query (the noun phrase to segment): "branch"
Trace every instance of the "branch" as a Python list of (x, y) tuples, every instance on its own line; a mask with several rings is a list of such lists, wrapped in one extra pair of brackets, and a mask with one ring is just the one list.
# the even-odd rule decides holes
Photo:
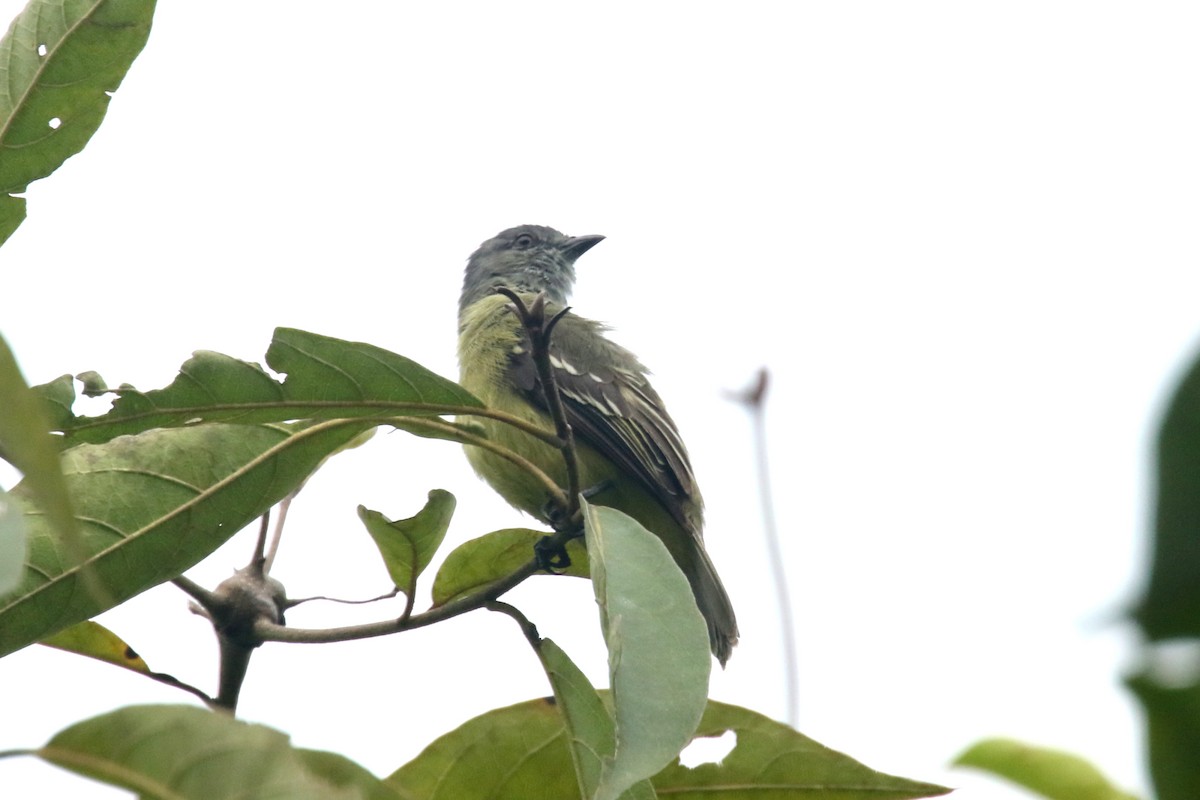
[[(325, 629), (304, 629), (289, 627), (260, 618), (255, 621), (252, 634), (258, 642), (321, 643), (348, 641), (371, 638), (423, 627), (485, 607), (542, 569), (541, 559), (534, 558), (513, 572), (472, 594), (461, 597), (427, 611), (402, 618), (345, 627)], [(576, 536), (574, 531), (566, 530), (547, 537), (552, 547), (564, 547), (565, 543)]]

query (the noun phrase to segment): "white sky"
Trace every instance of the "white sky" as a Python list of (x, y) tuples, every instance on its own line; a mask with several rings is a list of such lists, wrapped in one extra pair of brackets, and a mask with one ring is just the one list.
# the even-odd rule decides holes
[[(455, 306), (466, 255), (501, 228), (528, 222), (610, 237), (581, 260), (575, 310), (607, 321), (647, 363), (689, 443), (709, 508), (708, 543), (738, 609), (744, 638), (711, 696), (783, 715), (778, 624), (759, 527), (746, 417), (721, 392), (744, 386), (761, 364), (772, 369), (770, 456), (801, 650), (801, 730), (881, 770), (960, 787), (965, 800), (1026, 797), (1015, 789), (943, 765), (977, 738), (1000, 734), (1079, 752), (1127, 787), (1146, 793), (1140, 719), (1119, 682), (1133, 641), (1113, 621), (1134, 593), (1144, 564), (1151, 434), (1168, 382), (1195, 348), (1198, 319), (1200, 9), (1189, 3), (743, 3), (498, 4), (162, 2), (151, 38), (87, 151), (29, 191), (29, 219), (0, 253), (0, 325), (31, 383), (89, 369), (148, 390), (166, 384), (194, 348), (260, 361), (276, 324), (375, 343), (454, 377)], [(510, 620), (485, 613), (385, 640), (330, 646), (265, 646), (252, 665), (241, 714), (288, 731), (299, 745), (341, 751), (383, 776), (471, 715), (549, 692), (535, 661)], [(436, 486), (460, 497), (450, 544), (523, 521), (476, 480), (454, 446), (392, 434), (332, 462), (297, 502), (276, 574), (294, 595), (367, 596), (388, 588), (354, 505), (408, 517)], [(73, 721), (129, 703), (189, 701), (184, 694), (41, 647), (0, 660), (0, 748), (37, 745)], [(103, 617), (158, 669), (213, 689), (216, 663), (211, 633), (169, 586)], [(509, 597), (601, 683), (606, 670), (587, 584), (537, 579)], [(124, 797), (32, 762), (0, 762), (0, 783), (14, 796)], [(289, 622), (310, 627), (395, 614), (395, 608), (296, 610)], [(249, 557), (246, 534), (190, 574), (212, 586)], [(23, 4), (0, 0), (5, 20)]]

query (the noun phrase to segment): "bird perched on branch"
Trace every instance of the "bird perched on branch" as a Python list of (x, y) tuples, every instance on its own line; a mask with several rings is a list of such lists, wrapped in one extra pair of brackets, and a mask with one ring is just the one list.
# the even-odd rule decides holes
[[(575, 434), (581, 489), (596, 488), (595, 502), (626, 512), (662, 540), (691, 585), (698, 607), (707, 623), (712, 652), (723, 666), (738, 638), (738, 627), (730, 600), (702, 543), (703, 504), (683, 441), (636, 355), (606, 338), (606, 326), (569, 312), (554, 328), (550, 346), (550, 360), (566, 417)], [(489, 406), (554, 431), (526, 330), (506, 297), (495, 292), (502, 287), (515, 292), (528, 305), (538, 293), (545, 293), (547, 317), (565, 308), (575, 280), (575, 261), (604, 238), (597, 235), (569, 237), (549, 227), (528, 225), (507, 229), (481, 245), (468, 261), (459, 307), (460, 383)], [(489, 450), (467, 446), (471, 466), (510, 504), (548, 523), (546, 489), (524, 471)], [(567, 483), (562, 451), (507, 424), (480, 418), (489, 438), (528, 459), (563, 487)]]

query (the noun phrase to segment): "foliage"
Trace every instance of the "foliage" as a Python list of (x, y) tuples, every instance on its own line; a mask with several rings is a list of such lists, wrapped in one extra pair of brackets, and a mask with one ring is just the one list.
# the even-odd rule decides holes
[[(455, 508), (454, 496), (437, 489), (411, 518), (393, 521), (360, 505), (359, 513), (407, 607), (401, 619), (330, 631), (298, 631), (281, 624), (287, 601), (259, 545), (249, 565), (212, 592), (189, 582), (182, 573), (299, 488), (327, 460), (384, 425), (419, 436), (491, 447), (469, 417), (485, 414), (517, 427), (529, 425), (486, 408), (462, 388), (401, 356), (373, 346), (280, 327), (265, 354), (267, 367), (208, 351), (197, 351), (167, 388), (143, 392), (127, 385), (110, 390), (96, 373), (77, 376), (87, 394), (114, 394), (112, 411), (98, 417), (76, 416), (71, 375), (30, 389), (0, 339), (0, 455), (23, 472), (22, 484), (0, 495), (0, 657), (36, 642), (103, 661), (191, 692), (215, 707), (232, 710), (253, 649), (265, 641), (328, 641), (400, 632), (484, 607), (511, 614), (538, 656), (554, 695), (482, 714), (433, 742), (423, 753), (382, 780), (340, 755), (293, 748), (283, 733), (194, 706), (126, 707), (71, 726), (32, 753), (47, 761), (146, 797), (517, 798), (745, 797), (912, 798), (944, 794), (942, 787), (881, 774), (756, 713), (707, 700), (710, 660), (705, 629), (683, 576), (658, 539), (618, 511), (583, 505), (582, 532), (588, 549), (569, 531), (497, 530), (450, 552), (432, 581), (433, 606), (414, 614), (417, 584), (439, 549)], [(154, 0), (32, 0), (0, 42), (0, 68), (7, 78), (0, 104), (0, 245), (26, 218), (25, 189), (85, 147), (150, 32)], [(1200, 636), (1200, 504), (1200, 362), (1187, 375), (1165, 419), (1159, 444), (1159, 490), (1154, 569), (1135, 618), (1151, 643)], [(121, 638), (89, 618), (167, 580), (189, 592), (212, 619), (223, 649), (222, 695), (215, 698), (151, 669)], [(501, 594), (540, 570), (536, 552), (548, 542), (570, 556), (560, 573), (592, 580), (609, 657), (610, 691), (597, 691), (556, 643), (542, 638), (522, 612), (499, 601)], [(1129, 681), (1150, 718), (1152, 767), (1161, 799), (1195, 797), (1200, 780), (1194, 758), (1200, 726), (1195, 684), (1168, 687), (1149, 669)], [(957, 762), (1009, 778), (1047, 797), (1126, 799), (1099, 772), (1072, 755), (994, 739), (971, 747)], [(677, 757), (691, 739), (735, 732), (736, 748), (720, 763), (684, 768)], [(555, 444), (556, 431), (535, 432)]]

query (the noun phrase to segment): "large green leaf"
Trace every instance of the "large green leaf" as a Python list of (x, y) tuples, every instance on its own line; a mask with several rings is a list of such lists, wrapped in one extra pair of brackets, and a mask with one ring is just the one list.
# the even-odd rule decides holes
[(456, 505), (456, 498), (448, 491), (437, 489), (429, 492), (427, 504), (412, 518), (389, 521), (381, 513), (358, 506), (358, 514), (379, 550), (393, 583), (411, 599), (414, 595), (418, 577), (429, 564), (445, 536)]
[(153, 428), (194, 424), (198, 421), (252, 423), (307, 419), (328, 419), (363, 416), (435, 415), (483, 406), (463, 388), (404, 357), (369, 344), (346, 341), (288, 328), (277, 328), (265, 358), (269, 367), (287, 377), (281, 382), (255, 364), (213, 352), (199, 351), (183, 365), (177, 378), (166, 388), (144, 392), (122, 387), (111, 411), (99, 417), (74, 417), (65, 421), (64, 429), (70, 441), (102, 442), (122, 434), (136, 433)]
[[(950, 789), (879, 773), (838, 752), (829, 749), (782, 724), (746, 709), (710, 701), (697, 729), (696, 736), (719, 736), (730, 730), (737, 736), (734, 749), (718, 764), (708, 763), (689, 769), (676, 761), (651, 779), (659, 797), (686, 800), (782, 800), (903, 800), (944, 795)], [(421, 754), (387, 778), (386, 782), (420, 800), (561, 800), (580, 796), (562, 715), (554, 699), (538, 699), (484, 713), (434, 741)], [(606, 691), (599, 694), (606, 702), (612, 698)]]
[[(510, 528), (494, 531), (463, 543), (449, 554), (438, 571), (433, 584), (433, 604), (438, 607), (454, 599), (481, 589), (514, 572), (533, 558), (535, 545), (547, 535), (543, 532), (521, 528)], [(570, 566), (556, 574), (586, 577), (590, 575), (587, 553), (581, 541), (577, 539), (568, 542), (566, 549), (571, 562)]]
[(593, 583), (609, 653), (610, 683), (615, 711), (616, 745), (614, 758), (607, 759), (595, 800), (614, 800), (634, 784), (659, 772), (674, 759), (691, 738), (705, 708), (711, 664), (707, 629), (688, 583), (661, 540), (625, 514), (614, 509), (584, 503), (585, 531)]
[[(302, 483), (323, 458), (359, 434), (367, 423), (328, 422), (306, 427), (283, 425), (240, 426), (212, 424), (183, 429), (163, 429), (70, 449), (63, 455), (63, 470), (81, 528), (84, 563), (90, 565), (110, 596), (101, 599), (79, 589), (81, 565), (69, 559), (61, 538), (32, 504), (26, 503), (31, 548), (19, 590), (0, 601), (0, 656), (94, 615), (188, 569)], [(21, 484), (12, 495), (24, 494)]]
[(955, 759), (954, 764), (979, 769), (1007, 779), (1051, 800), (1137, 800), (1134, 796), (1118, 789), (1092, 764), (1073, 754), (1007, 739), (989, 739), (974, 744)]
[(33, 0), (13, 22), (0, 45), (0, 154), (0, 244), (20, 223), (24, 216), (24, 202), (6, 195), (23, 192), (31, 181), (47, 176), (84, 147), (104, 117), (111, 97), (148, 38), (155, 5), (154, 0)]
[(293, 748), (285, 734), (263, 726), (241, 722), (224, 715), (189, 706), (145, 706), (125, 708), (78, 723), (54, 736), (37, 754), (48, 762), (114, 786), (130, 789), (146, 800), (236, 800), (273, 797), (296, 800), (401, 800), (406, 797), (342, 756)]

